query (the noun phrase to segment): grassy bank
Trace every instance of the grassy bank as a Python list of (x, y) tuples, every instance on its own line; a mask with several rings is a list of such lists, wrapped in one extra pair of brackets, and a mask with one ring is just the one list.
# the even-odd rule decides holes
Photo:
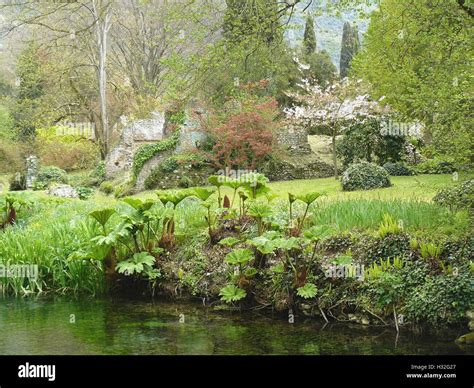
[[(422, 322), (437, 325), (460, 323), (472, 300), (472, 266), (474, 247), (469, 216), (466, 210), (451, 210), (430, 202), (437, 190), (452, 184), (451, 176), (394, 177), (392, 187), (370, 191), (342, 192), (334, 179), (269, 183), (268, 187), (277, 197), (269, 202), (264, 196), (249, 202), (245, 209), (217, 209), (217, 195), (210, 189), (163, 193), (142, 193), (130, 199), (120, 200), (97, 193), (87, 201), (52, 198), (41, 192), (15, 194), (29, 202), (19, 210), (17, 223), (0, 232), (0, 263), (5, 265), (20, 264), (37, 264), (40, 272), (37, 279), (0, 278), (3, 293), (19, 295), (46, 292), (98, 295), (116, 287), (147, 289), (151, 293), (195, 296), (221, 306), (270, 307), (281, 311), (290, 308), (308, 315), (320, 315), (323, 319), (351, 320), (381, 324), (393, 321), (393, 313), (405, 315), (408, 323)], [(355, 270), (361, 266), (363, 276), (327, 276), (327, 268), (339, 265)], [(325, 196), (300, 196), (289, 210), (288, 191), (296, 195), (323, 191)], [(90, 216), (92, 211), (110, 209)]]

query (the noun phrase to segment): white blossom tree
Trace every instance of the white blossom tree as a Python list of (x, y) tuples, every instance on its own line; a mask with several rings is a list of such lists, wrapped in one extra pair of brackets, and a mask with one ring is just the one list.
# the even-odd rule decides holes
[[(286, 94), (297, 103), (293, 107), (285, 109), (285, 113), (288, 119), (298, 125), (302, 125), (306, 127), (323, 126), (329, 128), (332, 139), (332, 145), (334, 169), (334, 176), (338, 180), (338, 171), (336, 155), (336, 137), (342, 134), (345, 129), (355, 124), (379, 117), (388, 111), (388, 107), (382, 107), (378, 101), (371, 100), (367, 93), (362, 93), (364, 88), (360, 80), (355, 82), (345, 78), (342, 80), (333, 82), (325, 87), (312, 83), (307, 79), (303, 79), (299, 85), (302, 90), (298, 93), (290, 92)], [(308, 66), (302, 63), (296, 58), (294, 59), (301, 71), (307, 70)]]

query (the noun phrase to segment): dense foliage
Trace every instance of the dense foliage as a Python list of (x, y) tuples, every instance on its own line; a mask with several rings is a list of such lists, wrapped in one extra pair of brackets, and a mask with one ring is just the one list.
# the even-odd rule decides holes
[[(324, 197), (315, 191), (299, 195), (289, 193), (286, 199), (273, 199), (266, 178), (258, 174), (250, 174), (239, 179), (209, 179), (215, 188), (157, 191), (156, 196), (145, 199), (130, 197), (98, 206), (96, 202), (33, 197), (29, 203), (21, 197), (14, 197), (3, 202), (16, 209), (17, 218), (0, 233), (0, 258), (9, 257), (11, 263), (23, 263), (34, 252), (35, 261), (40, 267), (39, 278), (14, 282), (7, 278), (0, 281), (3, 292), (20, 294), (52, 291), (97, 294), (105, 291), (106, 287), (133, 288), (154, 293), (195, 295), (210, 301), (246, 307), (271, 306), (279, 311), (290, 309), (308, 312), (308, 306), (324, 312), (328, 319), (346, 320), (356, 313), (372, 324), (394, 324), (393, 311), (404, 316), (402, 325), (420, 323), (442, 326), (461, 322), (472, 298), (472, 261), (474, 257), (473, 240), (467, 233), (465, 214), (425, 202), (354, 200), (324, 202)], [(447, 234), (446, 223), (453, 227), (451, 239), (437, 237)], [(224, 187), (235, 194), (223, 194)]]
[(133, 159), (133, 163), (132, 170), (134, 177), (137, 177), (142, 169), (145, 163), (155, 156), (164, 151), (172, 150), (177, 145), (179, 138), (179, 129), (172, 134), (172, 135), (165, 139), (152, 144), (146, 144), (140, 147), (135, 153)]
[(279, 112), (275, 99), (259, 96), (255, 94), (266, 87), (267, 81), (262, 81), (255, 84), (242, 85), (240, 94), (228, 102), (222, 111), (211, 118), (208, 130), (214, 143), (210, 157), (214, 162), (215, 168), (248, 169), (252, 170), (261, 166), (267, 156), (271, 153), (273, 146), (273, 133), (279, 124), (278, 119)]
[(34, 182), (34, 188), (37, 190), (42, 190), (47, 188), (50, 183), (67, 183), (67, 172), (58, 167), (54, 166), (44, 166), (39, 169), (36, 179)]
[(419, 163), (416, 167), (417, 172), (421, 174), (449, 174), (454, 172), (455, 168), (452, 163), (442, 159), (438, 158), (430, 159), (423, 162)]
[(392, 176), (410, 176), (415, 174), (414, 169), (406, 164), (407, 163), (399, 162), (394, 163), (388, 162), (383, 165), (383, 168)]
[(472, 97), (469, 92), (471, 65), (469, 58), (472, 57), (473, 48), (471, 43), (473, 30), (472, 17), (472, 6), (456, 0), (449, 0), (437, 3), (427, 0), (414, 2), (406, 0), (382, 0), (378, 9), (373, 12), (369, 28), (364, 41), (364, 49), (357, 58), (355, 65), (357, 75), (369, 81), (372, 85), (375, 98), (385, 97), (385, 102), (406, 116), (406, 121), (419, 120), (424, 123), (425, 129), (432, 137), (433, 143), (440, 154), (453, 157), (459, 165), (472, 162), (473, 135), (469, 128), (472, 128)]
[(347, 191), (360, 190), (367, 190), (391, 186), (389, 175), (385, 169), (375, 164), (366, 162), (359, 163), (350, 165), (344, 172), (342, 176), (342, 188)]
[(469, 209), (471, 212), (474, 211), (474, 180), (469, 180), (464, 182), (453, 187), (444, 189), (439, 191), (433, 199), (433, 201), (441, 205), (450, 207), (451, 208)]
[(340, 72), (341, 78), (347, 77), (348, 75), (352, 60), (359, 50), (360, 44), (359, 39), (359, 35), (357, 25), (352, 25), (348, 22), (346, 22), (343, 27), (342, 42), (341, 46), (340, 67)]
[(185, 188), (206, 185), (207, 179), (214, 171), (209, 162), (204, 159), (200, 153), (191, 153), (189, 154), (177, 154), (166, 159), (158, 166), (152, 170), (150, 174), (145, 180), (144, 185), (146, 189), (164, 188), (174, 188), (178, 187)]
[(381, 165), (390, 162), (398, 162), (402, 159), (406, 138), (399, 136), (392, 136), (384, 134), (381, 130), (381, 124), (379, 119), (373, 119), (366, 122), (356, 124), (351, 126), (345, 130), (343, 135), (337, 143), (337, 153), (342, 158), (342, 162), (345, 167), (351, 164), (360, 161), (375, 162)]
[[(327, 49), (327, 36), (315, 19), (320, 8), (326, 11), (364, 1), (310, 2), (305, 10), (301, 1), (243, 0), (174, 2), (152, 1), (83, 1), (77, 2), (8, 1), (2, 8), (2, 24), (11, 29), (5, 37), (5, 47), (15, 47), (0, 65), (0, 269), (16, 264), (37, 266), (37, 276), (13, 277), (0, 275), (0, 294), (25, 296), (44, 293), (97, 295), (117, 292), (196, 298), (215, 309), (263, 309), (336, 321), (388, 326), (426, 324), (436, 327), (465, 323), (465, 312), (473, 308), (474, 239), (472, 235), (474, 192), (471, 167), (473, 160), (471, 71), (473, 1), (382, 0), (372, 9), (368, 34), (359, 36), (358, 26), (335, 15), (341, 29), (331, 40), (341, 42), (339, 74)], [(164, 112), (163, 140), (140, 146), (133, 156), (131, 170), (105, 176), (113, 169), (108, 158), (116, 141), (133, 149), (141, 141), (124, 136), (154, 112)], [(32, 191), (12, 192), (26, 189), (25, 159), (29, 155), (39, 156), (41, 166)], [(67, 182), (80, 198), (59, 198), (47, 188)], [(321, 159), (310, 149), (305, 130), (321, 136)], [(305, 23), (301, 41), (292, 35), (295, 15)], [(328, 176), (333, 170), (335, 179), (268, 182), (273, 180)], [(92, 133), (72, 135), (78, 124), (87, 124)], [(420, 133), (404, 131), (413, 124)], [(129, 164), (130, 153), (121, 156)]]

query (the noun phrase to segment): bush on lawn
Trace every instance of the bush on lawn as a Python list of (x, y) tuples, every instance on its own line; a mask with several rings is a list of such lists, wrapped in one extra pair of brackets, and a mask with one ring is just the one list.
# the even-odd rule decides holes
[(108, 181), (105, 181), (100, 184), (99, 190), (106, 194), (110, 194), (114, 192), (114, 185), (112, 182)]
[(398, 162), (394, 163), (388, 162), (383, 165), (383, 168), (392, 176), (411, 176), (415, 174), (414, 170), (403, 162)]
[(390, 177), (385, 169), (373, 163), (361, 162), (363, 163), (351, 164), (343, 174), (342, 179), (342, 187), (344, 191), (365, 190), (387, 187), (391, 186)]
[(10, 178), (9, 183), (9, 190), (12, 191), (17, 191), (26, 190), (26, 175), (23, 173), (17, 172)]

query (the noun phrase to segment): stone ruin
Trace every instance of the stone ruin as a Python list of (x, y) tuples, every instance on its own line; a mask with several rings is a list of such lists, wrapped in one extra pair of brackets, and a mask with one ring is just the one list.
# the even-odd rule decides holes
[[(282, 151), (261, 171), (272, 180), (307, 179), (331, 176), (333, 172), (331, 166), (321, 160), (311, 149), (306, 128), (292, 125), (286, 125), (276, 131), (275, 137), (276, 145)], [(165, 112), (154, 112), (151, 119), (134, 121), (130, 123), (122, 122), (123, 129), (119, 143), (111, 152), (106, 160), (106, 175), (110, 178), (116, 175), (120, 172), (128, 174), (132, 170), (133, 157), (138, 148), (144, 144), (157, 142), (163, 139), (168, 135), (170, 126)], [(167, 158), (174, 153), (182, 153), (194, 150), (205, 141), (206, 133), (202, 128), (201, 121), (205, 112), (201, 109), (194, 106), (188, 108), (185, 113), (185, 120), (180, 129), (180, 137), (176, 149), (165, 152), (155, 156), (146, 162), (136, 180), (136, 190), (143, 190), (145, 180), (152, 171)]]
[(132, 166), (134, 152), (142, 145), (148, 143), (152, 143), (163, 139), (165, 136), (167, 120), (164, 112), (152, 112), (152, 118), (139, 120), (128, 123), (125, 118), (120, 119), (123, 129), (119, 142), (109, 154), (105, 162), (106, 173), (107, 177), (112, 177), (120, 172), (126, 172), (130, 171)]
[(328, 177), (333, 174), (333, 168), (329, 165), (321, 160), (311, 149), (308, 139), (308, 134), (306, 128), (289, 124), (277, 130), (275, 136), (276, 147), (280, 149), (277, 157), (272, 158), (262, 171), (271, 181), (303, 179), (310, 179)]
[[(106, 173), (107, 177), (112, 177), (116, 175), (120, 172), (130, 172), (133, 162), (133, 157), (138, 148), (144, 144), (157, 142), (167, 137), (170, 125), (166, 112), (154, 112), (151, 119), (139, 120), (128, 123), (122, 119), (122, 126), (123, 128), (119, 143), (115, 147), (110, 153), (106, 160)], [(201, 110), (197, 109), (187, 109), (186, 116), (184, 124), (180, 127), (180, 138), (175, 152), (179, 153), (186, 152), (196, 149), (205, 139), (206, 135), (201, 126), (199, 116), (205, 113)], [(147, 170), (154, 166), (153, 160), (150, 160)]]
[(202, 109), (193, 109), (192, 111), (188, 110), (186, 112), (184, 124), (181, 126), (179, 143), (178, 144), (176, 151), (178, 153), (188, 152), (194, 150), (200, 146), (206, 139), (206, 135), (202, 127), (200, 119), (206, 114)]
[(31, 155), (26, 158), (26, 188), (28, 189), (32, 189), (38, 173), (38, 157), (34, 156), (35, 155)]
[(307, 130), (303, 127), (289, 124), (283, 127), (276, 131), (275, 137), (276, 143), (279, 147), (285, 149), (288, 153), (293, 154), (311, 154), (312, 150), (308, 141), (308, 135)]

